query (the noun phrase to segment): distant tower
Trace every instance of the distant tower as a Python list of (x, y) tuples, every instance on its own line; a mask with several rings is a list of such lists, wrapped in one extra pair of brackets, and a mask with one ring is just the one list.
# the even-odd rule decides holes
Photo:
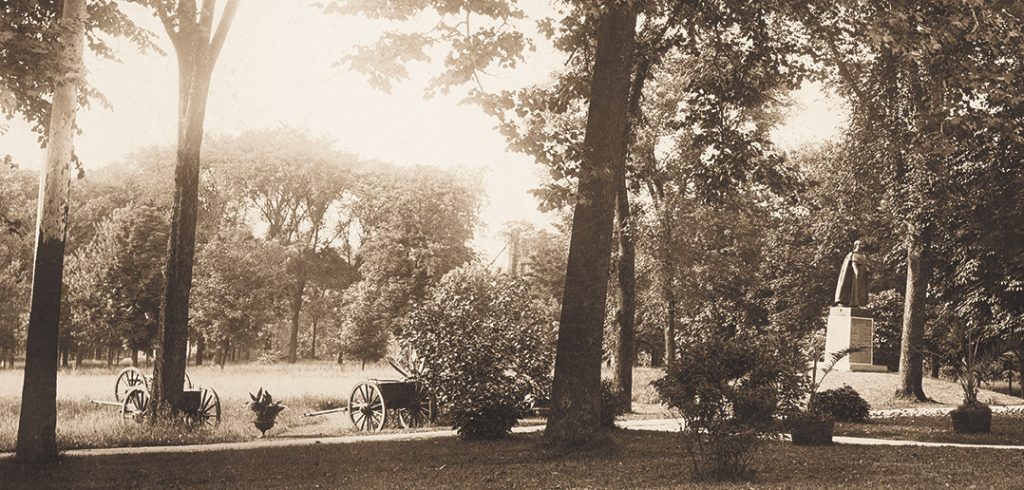
[(521, 273), (520, 268), (520, 253), (521, 243), (519, 230), (514, 230), (509, 233), (509, 247), (508, 262), (508, 273), (514, 277), (518, 277)]

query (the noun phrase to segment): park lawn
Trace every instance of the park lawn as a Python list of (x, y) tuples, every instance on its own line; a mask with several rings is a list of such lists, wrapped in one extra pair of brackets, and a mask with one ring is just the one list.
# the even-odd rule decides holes
[[(418, 441), (361, 443), (198, 453), (152, 454), (66, 457), (57, 464), (22, 468), (10, 460), (0, 460), (0, 479), (7, 488), (174, 488), (474, 488), (673, 488), (696, 486), (675, 434), (616, 430), (613, 445), (587, 453), (560, 455), (541, 448), (539, 434), (521, 434), (502, 442), (463, 442), (452, 438)], [(757, 486), (795, 488), (923, 488), (948, 487), (1019, 488), (1024, 453), (1016, 451), (943, 448), (843, 446), (806, 448), (775, 441), (760, 451), (756, 460), (759, 470), (753, 481), (711, 485), (735, 488)]]
[[(94, 405), (90, 400), (114, 400), (114, 380), (123, 367), (91, 367), (80, 369), (61, 369), (58, 374), (58, 416), (57, 437), (59, 449), (67, 449), (196, 444), (247, 441), (257, 438), (259, 432), (251, 426), (252, 414), (245, 405), (251, 392), (263, 387), (289, 407), (279, 416), (277, 426), (267, 433), (270, 437), (316, 437), (352, 434), (356, 432), (345, 412), (315, 417), (302, 417), (302, 413), (345, 406), (353, 386), (368, 378), (395, 379), (401, 377), (386, 363), (368, 364), (364, 370), (356, 363), (340, 366), (332, 362), (306, 362), (297, 364), (229, 364), (222, 369), (214, 365), (189, 366), (187, 371), (194, 384), (215, 388), (221, 400), (223, 422), (214, 430), (184, 432), (179, 428), (123, 423), (116, 407)], [(22, 370), (0, 370), (0, 452), (12, 452), (15, 446), (21, 395)], [(640, 418), (659, 418), (671, 415), (665, 407), (657, 403), (650, 381), (661, 376), (661, 369), (637, 368), (635, 372), (634, 391)], [(522, 426), (543, 423), (541, 419), (532, 418), (522, 421)], [(150, 373), (152, 368), (142, 368), (145, 373)]]
[[(252, 415), (246, 406), (250, 392), (262, 387), (270, 391), (276, 400), (282, 400), (289, 408), (279, 416), (278, 425), (267, 434), (274, 435), (295, 432), (305, 435), (335, 436), (355, 432), (345, 413), (339, 413), (317, 417), (302, 417), (302, 413), (347, 405), (347, 397), (355, 384), (367, 378), (397, 378), (397, 373), (387, 365), (368, 365), (364, 371), (356, 365), (342, 368), (333, 363), (305, 363), (296, 365), (276, 364), (269, 365), (253, 364), (227, 365), (224, 369), (214, 366), (189, 366), (188, 372), (194, 384), (213, 387), (220, 396), (223, 422), (214, 430), (184, 432), (177, 428), (163, 428), (122, 422), (116, 407), (94, 405), (90, 400), (114, 400), (114, 380), (121, 368), (92, 368), (76, 370), (62, 369), (58, 374), (58, 420), (57, 431), (58, 447), (66, 449), (154, 445), (173, 445), (244, 441), (256, 438), (260, 433), (251, 425)], [(0, 452), (14, 451), (20, 407), (22, 370), (0, 370)]]
[(951, 420), (948, 415), (934, 416), (905, 416), (877, 418), (864, 423), (836, 423), (835, 436), (845, 436), (930, 442), (943, 442), (969, 444), (1013, 445), (1024, 445), (1024, 416), (1017, 414), (993, 414), (991, 434), (958, 434), (953, 432)]
[[(845, 384), (850, 385), (866, 400), (871, 404), (872, 409), (949, 406), (954, 407), (963, 401), (963, 391), (959, 384), (952, 380), (931, 378), (927, 376), (923, 378), (923, 391), (932, 400), (928, 402), (919, 402), (897, 399), (893, 396), (899, 386), (899, 377), (897, 373), (837, 372), (832, 372), (826, 377), (821, 389), (838, 388)], [(988, 390), (980, 390), (978, 397), (980, 401), (993, 405), (1022, 405), (1024, 401), (1020, 398)]]

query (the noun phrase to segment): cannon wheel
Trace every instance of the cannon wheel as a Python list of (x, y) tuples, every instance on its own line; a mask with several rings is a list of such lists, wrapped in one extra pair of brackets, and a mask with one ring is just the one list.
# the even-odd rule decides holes
[(139, 387), (148, 389), (148, 382), (147, 378), (142, 371), (134, 367), (127, 367), (120, 372), (116, 379), (115, 386), (115, 400), (121, 402), (125, 399), (126, 395), (134, 389)]
[(195, 412), (186, 414), (184, 419), (186, 424), (190, 429), (194, 429), (204, 427), (216, 428), (219, 424), (221, 420), (221, 405), (218, 394), (212, 388), (206, 387), (201, 387), (200, 402), (198, 407)]
[(399, 409), (398, 414), (401, 425), (406, 428), (414, 428), (423, 427), (435, 421), (436, 415), (436, 400), (425, 384), (416, 381), (416, 396), (413, 408), (400, 410)]
[(355, 386), (349, 398), (348, 410), (351, 421), (358, 430), (365, 431), (379, 431), (383, 428), (387, 418), (386, 406), (380, 390), (375, 383), (363, 382)]
[(122, 403), (121, 410), (121, 415), (124, 420), (140, 421), (147, 412), (150, 404), (150, 396), (147, 389), (143, 387), (136, 387), (127, 392)]

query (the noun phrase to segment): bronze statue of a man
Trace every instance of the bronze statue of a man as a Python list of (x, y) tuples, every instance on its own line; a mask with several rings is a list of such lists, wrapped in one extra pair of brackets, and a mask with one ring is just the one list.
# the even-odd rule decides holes
[(846, 257), (843, 263), (836, 288), (835, 297), (835, 304), (848, 307), (859, 307), (866, 306), (868, 302), (868, 277), (870, 270), (870, 262), (866, 254), (861, 251), (861, 242), (858, 240), (854, 242), (853, 249)]

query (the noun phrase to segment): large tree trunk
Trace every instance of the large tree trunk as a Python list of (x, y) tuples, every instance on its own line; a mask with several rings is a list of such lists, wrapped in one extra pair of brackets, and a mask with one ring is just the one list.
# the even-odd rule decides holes
[[(54, 461), (58, 456), (55, 435), (57, 415), (56, 404), (56, 386), (60, 308), (70, 183), (70, 164), (73, 153), (73, 138), (78, 98), (78, 86), (76, 77), (65, 77), (55, 89), (52, 103), (46, 161), (40, 184), (36, 243), (22, 397), (15, 456), (21, 461), (32, 462)], [(70, 66), (82, 66), (85, 0), (65, 0), (61, 18), (71, 24), (62, 54)]]
[(206, 106), (213, 69), (238, 7), (239, 0), (228, 0), (216, 31), (212, 32), (215, 1), (204, 1), (198, 13), (188, 3), (180, 2), (176, 11), (158, 11), (177, 54), (179, 73), (179, 122), (177, 138), (177, 160), (175, 168), (175, 183), (165, 273), (166, 284), (161, 303), (161, 313), (156, 345), (152, 399), (149, 410), (153, 419), (175, 420), (181, 406), (188, 347), (188, 313), (194, 258), (200, 160)]
[(620, 304), (616, 316), (618, 331), (615, 374), (613, 384), (621, 397), (623, 410), (631, 412), (633, 369), (635, 361), (635, 319), (636, 305), (635, 282), (635, 246), (625, 176), (617, 184), (617, 216), (619, 236), (619, 256), (618, 281)]
[(551, 409), (545, 434), (547, 440), (563, 446), (575, 446), (590, 441), (600, 429), (600, 384), (603, 325), (606, 303), (615, 197), (615, 179), (623, 164), (629, 88), (635, 37), (636, 12), (631, 5), (615, 3), (608, 6), (599, 19), (596, 34), (597, 41), (578, 191), (579, 199), (575, 207), (557, 345)]
[(900, 387), (895, 394), (900, 397), (922, 401), (928, 400), (922, 388), (923, 374), (923, 357), (922, 346), (925, 328), (926, 296), (930, 271), (928, 256), (928, 235), (922, 229), (912, 230), (908, 238), (906, 289), (905, 296), (901, 350), (899, 367)]
[(195, 235), (198, 201), (198, 191), (202, 137), (209, 78), (197, 74), (187, 56), (179, 53), (181, 85), (181, 107), (174, 195), (165, 276), (167, 281), (161, 304), (160, 326), (157, 339), (157, 354), (154, 366), (154, 383), (152, 410), (154, 417), (173, 417), (179, 410), (187, 358), (188, 328), (188, 313), (195, 249)]

